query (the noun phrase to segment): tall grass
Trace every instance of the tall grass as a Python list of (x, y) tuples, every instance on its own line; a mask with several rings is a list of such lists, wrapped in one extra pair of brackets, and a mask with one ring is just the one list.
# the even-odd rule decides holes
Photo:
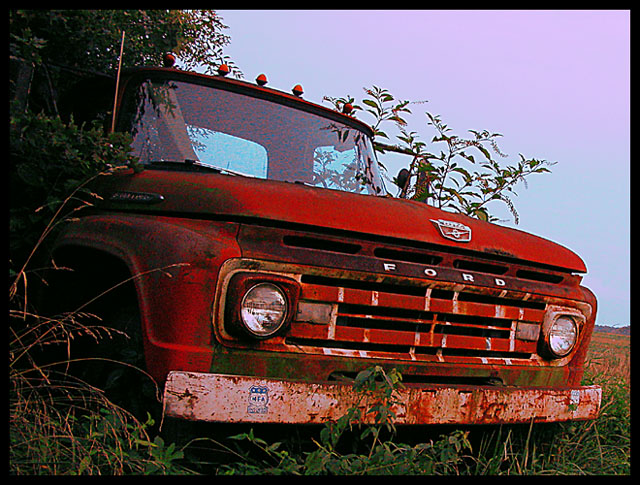
[[(143, 423), (131, 413), (109, 400), (103, 391), (68, 373), (70, 366), (84, 363), (75, 362), (71, 355), (77, 341), (90, 339), (99, 344), (112, 339), (117, 331), (103, 324), (97, 316), (79, 311), (48, 317), (39, 314), (28, 297), (30, 277), (36, 274), (30, 268), (36, 252), (57, 225), (69, 218), (62, 217), (64, 206), (73, 198), (80, 187), (65, 199), (18, 271), (10, 273), (9, 304), (9, 472), (14, 475), (107, 475), (165, 473), (188, 473), (187, 469), (176, 463), (184, 455), (172, 445), (166, 446), (161, 437), (151, 438), (149, 432), (155, 424), (150, 415)], [(90, 204), (83, 204), (75, 211)]]
[[(150, 417), (146, 422), (140, 422), (128, 411), (112, 403), (101, 390), (71, 375), (67, 370), (72, 363), (66, 350), (73, 346), (73, 340), (86, 335), (97, 340), (108, 339), (113, 330), (100, 325), (82, 322), (79, 315), (71, 314), (54, 319), (21, 312), (9, 312), (12, 319), (9, 352), (9, 472), (17, 475), (66, 474), (72, 475), (145, 473), (172, 470), (172, 459), (178, 459), (182, 455), (158, 458), (158, 454), (166, 452), (162, 442), (152, 442), (147, 431), (154, 423)], [(54, 347), (61, 351), (50, 352), (47, 347)]]
[(630, 425), (629, 386), (622, 379), (610, 379), (601, 374), (594, 377), (593, 382), (603, 385), (603, 398), (600, 416), (594, 420), (559, 423), (532, 424), (527, 427), (508, 427), (502, 426), (485, 435), (473, 456), (473, 465), (468, 471), (473, 474), (484, 475), (504, 474), (509, 475), (617, 475), (630, 473)]
[(606, 381), (613, 377), (622, 379), (630, 384), (631, 363), (630, 340), (629, 336), (606, 333), (594, 333), (591, 342), (586, 363), (587, 375), (593, 378)]
[(630, 371), (629, 340), (626, 336), (613, 339), (595, 334), (587, 359), (584, 383), (602, 385), (603, 393), (600, 416), (594, 420), (509, 427), (501, 426), (483, 435), (480, 444), (472, 455), (472, 465), (468, 470), (471, 474), (486, 475), (625, 475), (630, 473)]

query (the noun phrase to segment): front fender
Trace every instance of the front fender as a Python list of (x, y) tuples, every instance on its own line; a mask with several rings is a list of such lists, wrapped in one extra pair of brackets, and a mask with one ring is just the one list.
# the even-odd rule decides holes
[(54, 250), (65, 247), (83, 247), (105, 252), (119, 258), (127, 265), (134, 280), (138, 299), (148, 372), (161, 383), (170, 370), (208, 371), (211, 367), (214, 341), (211, 322), (214, 293), (219, 269), (226, 259), (241, 256), (236, 239), (238, 224), (154, 216), (109, 214), (88, 216), (71, 223), (57, 239)]

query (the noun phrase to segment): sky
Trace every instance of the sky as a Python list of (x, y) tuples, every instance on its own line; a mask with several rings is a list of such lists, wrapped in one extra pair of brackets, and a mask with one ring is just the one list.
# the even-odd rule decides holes
[[(521, 221), (516, 226), (506, 206), (491, 206), (492, 213), (504, 220), (501, 225), (513, 227), (562, 244), (580, 255), (589, 270), (582, 282), (598, 296), (597, 325), (621, 326), (630, 325), (630, 12), (626, 10), (513, 10), (353, 10), (218, 10), (232, 42), (223, 50), (250, 81), (263, 72), (268, 77), (270, 87), (289, 92), (295, 84), (303, 85), (304, 99), (331, 107), (323, 96), (363, 98), (364, 88), (375, 86), (386, 89), (398, 99), (423, 102), (410, 105), (409, 129), (418, 133), (422, 141), (429, 142), (434, 135), (424, 112), (436, 113), (458, 136), (470, 136), (469, 129), (502, 133), (497, 143), (508, 158), (495, 157), (503, 164), (515, 164), (520, 156), (556, 162), (550, 174), (535, 174), (528, 178), (527, 187), (520, 185), (513, 200)], [(409, 160), (381, 158), (392, 177)], [(373, 120), (364, 113), (357, 117), (368, 123)]]

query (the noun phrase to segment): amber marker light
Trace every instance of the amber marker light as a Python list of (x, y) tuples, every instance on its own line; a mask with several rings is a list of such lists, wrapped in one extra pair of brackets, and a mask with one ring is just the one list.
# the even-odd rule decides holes
[(166, 67), (173, 67), (176, 61), (176, 58), (174, 54), (170, 52), (168, 52), (163, 55), (163, 66)]
[(263, 86), (267, 84), (267, 78), (265, 74), (260, 74), (255, 80), (258, 85)]

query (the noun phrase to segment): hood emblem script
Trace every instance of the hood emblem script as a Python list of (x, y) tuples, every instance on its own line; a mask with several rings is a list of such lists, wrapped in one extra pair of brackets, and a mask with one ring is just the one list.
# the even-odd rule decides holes
[(456, 222), (440, 219), (430, 219), (438, 228), (443, 237), (458, 242), (471, 242), (471, 229), (466, 225)]

